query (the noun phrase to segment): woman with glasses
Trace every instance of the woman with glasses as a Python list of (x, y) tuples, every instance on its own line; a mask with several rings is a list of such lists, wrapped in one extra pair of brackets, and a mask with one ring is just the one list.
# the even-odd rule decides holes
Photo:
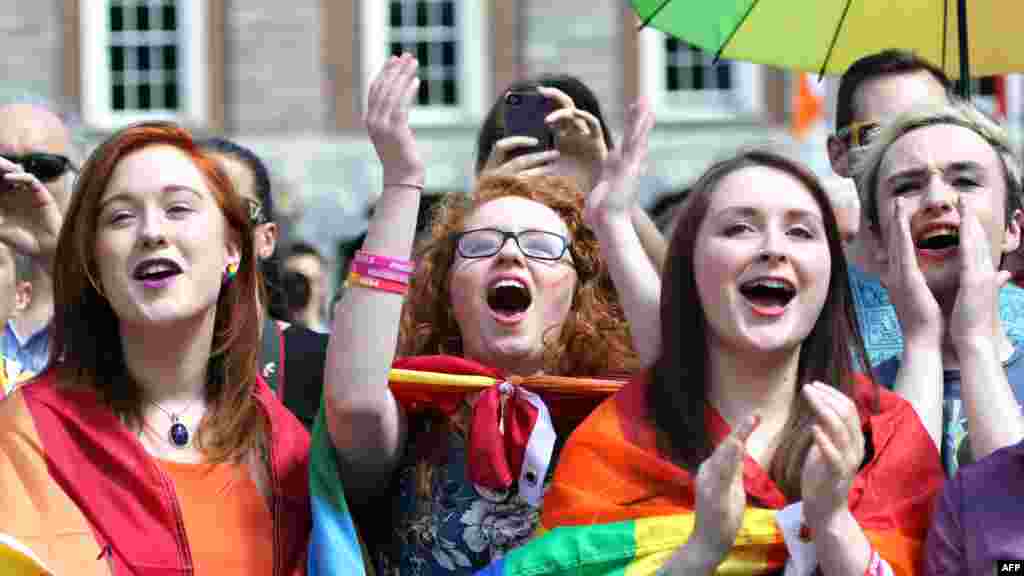
[[(561, 379), (557, 376), (593, 377), (630, 371), (636, 364), (625, 323), (617, 306), (594, 234), (583, 224), (582, 195), (567, 178), (481, 178), (472, 194), (448, 196), (434, 217), (428, 238), (410, 262), (425, 168), (406, 118), (419, 84), (416, 60), (407, 55), (390, 59), (370, 87), (366, 124), (383, 167), (384, 185), (361, 252), (356, 255), (345, 295), (337, 307), (328, 356), (325, 395), (328, 428), (337, 450), (345, 492), (350, 502), (373, 502), (380, 569), (389, 574), (469, 574), (532, 536), (553, 451), (584, 412), (559, 400), (618, 387), (607, 381)], [(561, 385), (562, 397), (546, 396), (547, 404), (530, 390)]]
[(54, 362), (51, 368), (0, 402), (0, 534), (11, 535), (32, 550), (56, 574), (250, 574), (284, 576), (304, 573), (310, 532), (309, 435), (259, 378), (256, 363), (259, 343), (258, 276), (253, 261), (253, 230), (247, 209), (215, 160), (198, 149), (188, 132), (170, 123), (147, 123), (124, 128), (99, 146), (83, 167), (58, 240), (51, 243), (52, 217), (23, 221), (22, 233), (35, 239), (41, 258), (53, 263), (55, 285)]

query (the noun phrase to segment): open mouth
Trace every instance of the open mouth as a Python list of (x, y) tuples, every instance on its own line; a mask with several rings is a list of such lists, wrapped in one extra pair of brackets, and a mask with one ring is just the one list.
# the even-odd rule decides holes
[(771, 278), (759, 278), (747, 282), (740, 286), (740, 292), (755, 309), (767, 313), (776, 314), (781, 313), (796, 295), (796, 288), (786, 280)]
[(164, 258), (144, 260), (136, 266), (133, 272), (133, 277), (137, 280), (145, 282), (159, 282), (182, 273), (181, 267), (172, 260)]
[(954, 248), (959, 246), (959, 230), (952, 226), (935, 227), (928, 230), (917, 239), (915, 246), (921, 250), (940, 251)]
[(487, 301), (489, 307), (498, 316), (504, 318), (515, 318), (527, 311), (532, 303), (532, 296), (526, 284), (519, 280), (513, 279), (500, 279), (492, 284), (488, 290)]

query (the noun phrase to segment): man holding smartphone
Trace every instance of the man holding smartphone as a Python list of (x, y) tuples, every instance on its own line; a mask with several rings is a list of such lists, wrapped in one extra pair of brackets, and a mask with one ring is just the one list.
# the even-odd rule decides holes
[[(62, 217), (70, 201), (72, 185), (73, 151), (70, 130), (59, 116), (44, 105), (32, 103), (16, 103), (0, 106), (0, 239), (9, 243), (16, 250), (33, 257), (41, 242), (56, 242)], [(49, 360), (49, 327), (53, 314), (53, 293), (52, 272), (49, 263), (33, 259), (33, 296), (30, 305), (5, 324), (0, 350), (4, 357), (14, 360), (26, 371), (37, 373), (45, 368)]]
[[(513, 83), (492, 106), (478, 134), (476, 169), (478, 175), (489, 174), (525, 176), (552, 174), (572, 177), (581, 191), (587, 195), (596, 186), (609, 151), (614, 145), (595, 94), (582, 82), (573, 76), (561, 74)], [(631, 209), (632, 221), (647, 255), (659, 272), (667, 252), (667, 242), (642, 206), (637, 202)]]

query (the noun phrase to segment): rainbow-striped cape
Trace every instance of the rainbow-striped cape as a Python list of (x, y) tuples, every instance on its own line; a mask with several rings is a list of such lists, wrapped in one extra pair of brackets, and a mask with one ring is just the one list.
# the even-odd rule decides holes
[[(692, 475), (657, 454), (654, 432), (646, 421), (645, 379), (640, 377), (604, 403), (576, 430), (561, 453), (553, 484), (544, 501), (541, 535), (478, 574), (489, 576), (652, 574), (688, 539), (694, 524), (694, 487)], [(867, 380), (859, 378), (856, 387), (863, 428), (870, 443), (872, 456), (857, 475), (849, 496), (849, 507), (873, 546), (897, 574), (917, 574), (922, 542), (928, 526), (932, 500), (944, 480), (937, 451), (910, 405), (893, 393), (878, 389), (878, 412), (866, 410), (877, 389)], [(750, 501), (736, 545), (717, 572), (721, 574), (758, 574), (781, 573), (789, 556), (774, 513), (788, 504), (778, 487), (755, 461), (746, 457), (743, 482)], [(709, 423), (712, 439), (719, 440), (729, 432), (728, 425), (710, 408)]]

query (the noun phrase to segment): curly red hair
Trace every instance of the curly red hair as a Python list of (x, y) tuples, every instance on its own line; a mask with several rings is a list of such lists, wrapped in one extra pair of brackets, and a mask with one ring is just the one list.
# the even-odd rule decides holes
[(429, 236), (417, 251), (417, 267), (403, 314), (399, 355), (463, 354), (461, 335), (452, 312), (448, 278), (455, 253), (453, 235), (463, 229), (465, 221), (476, 209), (490, 201), (507, 196), (517, 196), (543, 204), (556, 212), (566, 224), (572, 241), (571, 250), (578, 277), (569, 314), (556, 338), (548, 340), (545, 352), (545, 372), (555, 375), (578, 376), (595, 376), (630, 372), (638, 367), (638, 359), (631, 346), (630, 333), (595, 235), (583, 222), (583, 195), (569, 178), (542, 176), (526, 178), (491, 176), (481, 179), (473, 194), (452, 194), (444, 199), (434, 214)]

